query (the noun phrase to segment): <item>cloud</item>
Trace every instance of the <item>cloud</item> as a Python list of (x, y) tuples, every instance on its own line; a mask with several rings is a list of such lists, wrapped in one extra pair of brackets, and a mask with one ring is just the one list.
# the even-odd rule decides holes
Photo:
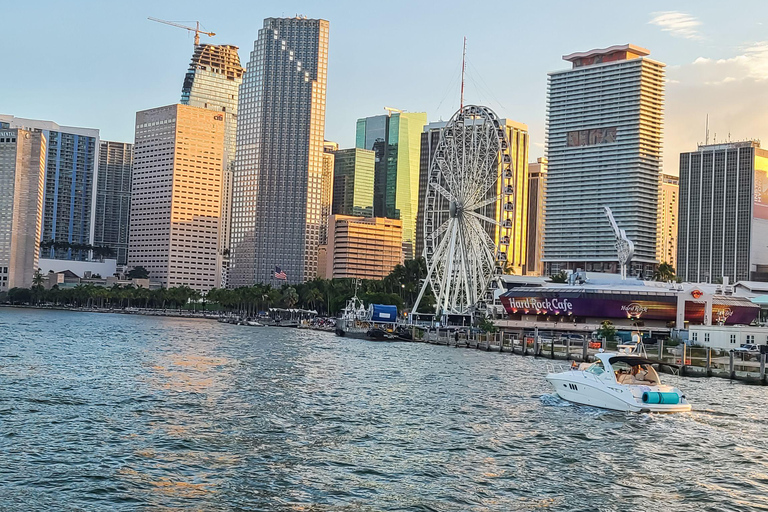
[(702, 75), (707, 76), (711, 75), (710, 79), (701, 80), (708, 85), (715, 85), (739, 80), (750, 79), (758, 81), (768, 80), (768, 41), (753, 42), (748, 46), (743, 48), (742, 54), (729, 58), (715, 60), (711, 58), (699, 57), (691, 63), (696, 67), (695, 73), (688, 73), (693, 76)]
[(662, 31), (670, 32), (672, 36), (695, 40), (703, 38), (696, 28), (701, 25), (700, 21), (691, 15), (677, 11), (652, 12), (653, 17), (649, 23), (660, 27)]

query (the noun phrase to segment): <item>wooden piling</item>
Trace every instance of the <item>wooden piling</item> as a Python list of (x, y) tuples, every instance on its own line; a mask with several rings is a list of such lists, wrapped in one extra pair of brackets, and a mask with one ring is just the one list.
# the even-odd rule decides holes
[(664, 338), (658, 340), (658, 360), (663, 361)]
[(707, 377), (711, 377), (712, 375), (712, 349), (711, 347), (707, 347), (706, 356), (706, 373)]
[(566, 355), (565, 359), (566, 361), (570, 360), (570, 347), (571, 339), (569, 336), (566, 340)]
[(550, 359), (554, 360), (555, 359), (555, 355), (554, 350), (555, 341), (554, 337), (553, 337), (550, 342)]
[(766, 374), (765, 369), (766, 363), (766, 359), (768, 359), (768, 354), (764, 353), (760, 353), (760, 381), (762, 384), (766, 384)]
[(731, 380), (735, 379), (734, 360), (734, 353), (732, 349), (729, 354), (729, 377)]
[(588, 352), (589, 342), (588, 340), (584, 340), (584, 342), (582, 346), (582, 362), (587, 362), (588, 360)]
[(682, 376), (686, 376), (686, 369), (687, 349), (687, 345), (683, 342), (681, 354), (680, 368), (680, 372)]
[(534, 339), (534, 351), (533, 356), (538, 358), (539, 354), (540, 336), (536, 335)]

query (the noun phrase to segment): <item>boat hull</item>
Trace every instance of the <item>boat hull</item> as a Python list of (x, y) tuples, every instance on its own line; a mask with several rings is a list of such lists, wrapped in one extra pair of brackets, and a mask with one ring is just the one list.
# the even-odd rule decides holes
[[(582, 376), (583, 372), (575, 371), (555, 373), (547, 375), (546, 379), (553, 387), (558, 397), (573, 403), (606, 409), (627, 412), (646, 412), (669, 413), (687, 412), (691, 410), (691, 405), (683, 399), (678, 404), (651, 404), (638, 401), (635, 393), (640, 392), (642, 388), (635, 389), (631, 386), (617, 384), (609, 385)], [(661, 388), (644, 386), (643, 390), (658, 391), (666, 391), (668, 387)]]

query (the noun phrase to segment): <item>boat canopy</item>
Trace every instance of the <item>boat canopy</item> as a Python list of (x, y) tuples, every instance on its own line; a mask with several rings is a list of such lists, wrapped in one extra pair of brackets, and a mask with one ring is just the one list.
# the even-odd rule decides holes
[(676, 368), (679, 366), (677, 365), (666, 362), (657, 360), (653, 360), (642, 357), (630, 355), (617, 355), (619, 356), (614, 356), (609, 359), (609, 363), (612, 365), (617, 362), (621, 362), (625, 363), (630, 366), (644, 365), (651, 364), (655, 364), (664, 365)]
[(388, 305), (372, 304), (370, 307), (370, 317), (372, 322), (396, 323), (398, 314), (396, 305)]

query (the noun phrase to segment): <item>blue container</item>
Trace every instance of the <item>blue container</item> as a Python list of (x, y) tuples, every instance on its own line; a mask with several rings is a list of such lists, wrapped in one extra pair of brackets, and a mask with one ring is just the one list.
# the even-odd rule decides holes
[(643, 402), (649, 404), (676, 404), (680, 403), (680, 396), (678, 393), (670, 392), (644, 392), (642, 396)]

